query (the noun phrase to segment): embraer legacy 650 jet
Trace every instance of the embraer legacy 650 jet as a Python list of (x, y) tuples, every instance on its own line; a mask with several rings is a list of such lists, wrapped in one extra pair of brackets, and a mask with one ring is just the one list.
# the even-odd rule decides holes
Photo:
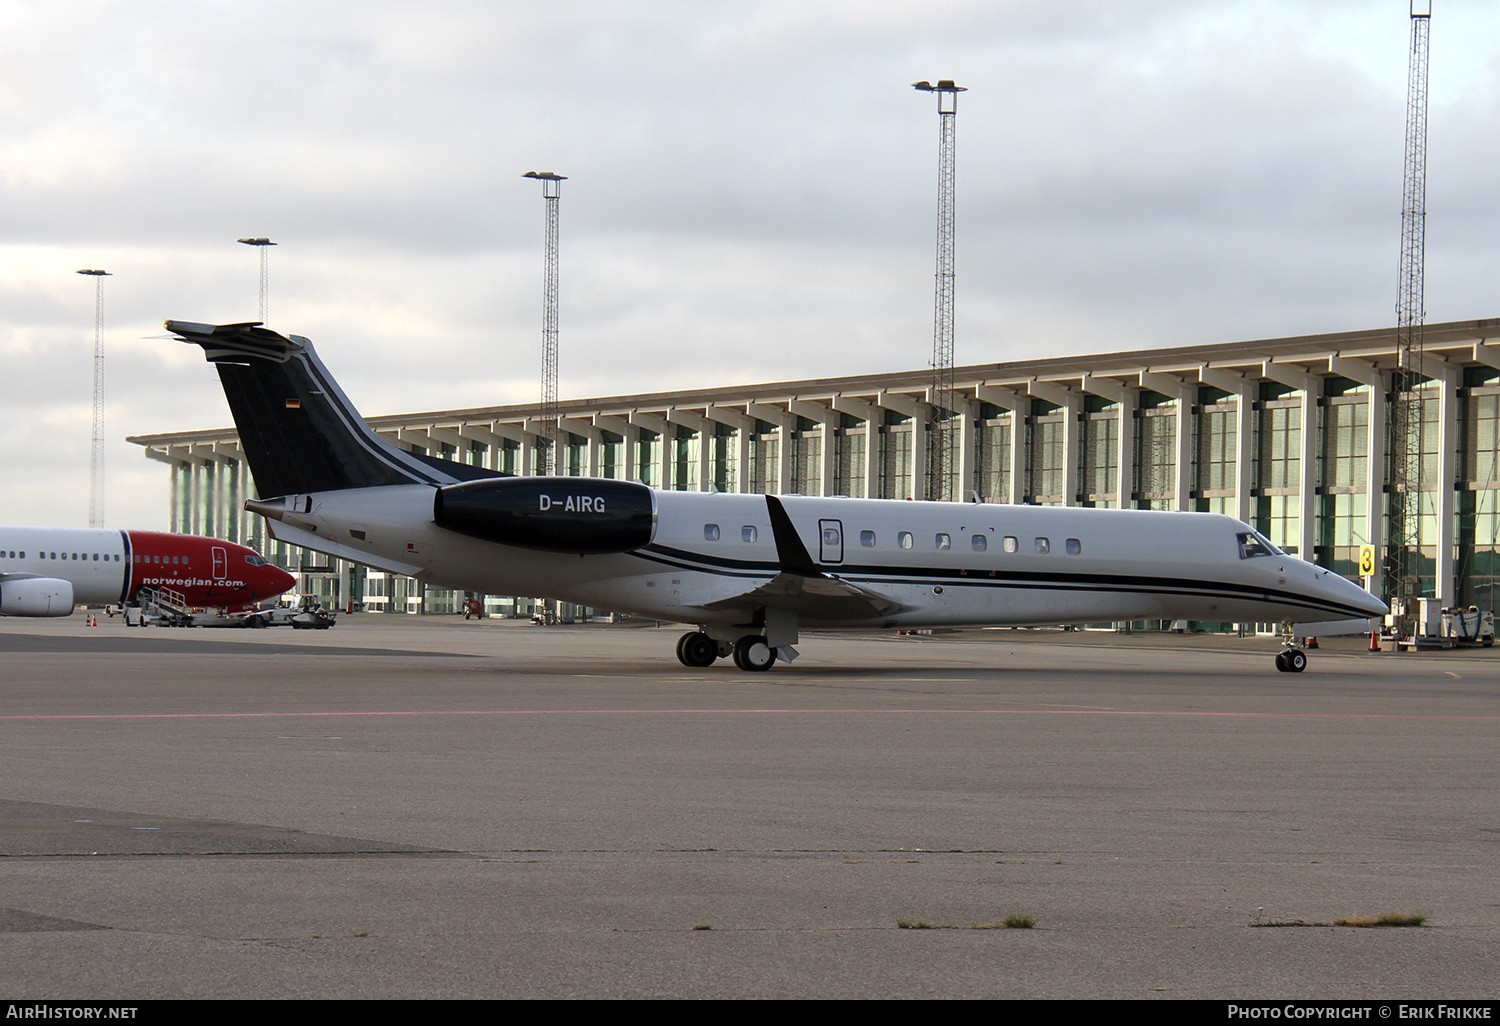
[(279, 595), (295, 585), (296, 579), (244, 546), (214, 538), (154, 532), (42, 527), (0, 527), (0, 616), (59, 617), (71, 615), (76, 605), (128, 604), (143, 586), (176, 592), (188, 606), (236, 611), (253, 607), (259, 601)]
[(217, 368), (258, 490), (265, 498), (247, 502), (279, 540), (437, 585), (483, 593), (541, 596), (696, 626), (678, 642), (678, 659), (699, 668), (729, 655), (744, 670), (768, 670), (779, 657), (791, 660), (800, 630), (1048, 625), (1124, 621), (1142, 618), (1284, 623), (1289, 646), (1277, 656), (1278, 669), (1301, 672), (1307, 656), (1290, 644), (1291, 624), (1384, 614), (1385, 604), (1336, 574), (1286, 554), (1243, 522), (1218, 514), (1013, 505), (661, 491), (637, 482), (573, 477), (518, 477), (397, 449), (368, 428), (303, 336), (283, 336), (254, 323), (215, 325), (168, 320), (165, 326), (182, 341), (201, 346)]

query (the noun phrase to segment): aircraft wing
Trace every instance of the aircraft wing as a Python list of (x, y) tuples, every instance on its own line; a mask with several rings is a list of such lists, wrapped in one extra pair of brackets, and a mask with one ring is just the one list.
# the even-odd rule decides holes
[(820, 571), (812, 559), (779, 499), (768, 495), (766, 500), (782, 571), (772, 579), (744, 593), (702, 604), (701, 608), (717, 611), (742, 609), (750, 613), (763, 607), (790, 610), (807, 621), (866, 620), (889, 615), (903, 608), (902, 603), (876, 592)]
[(766, 607), (793, 610), (802, 619), (812, 621), (843, 620), (864, 620), (888, 615), (902, 608), (902, 604), (878, 593), (837, 578), (824, 575), (811, 576), (783, 571), (761, 586), (738, 595), (703, 604), (701, 608), (717, 611), (743, 609), (747, 612)]

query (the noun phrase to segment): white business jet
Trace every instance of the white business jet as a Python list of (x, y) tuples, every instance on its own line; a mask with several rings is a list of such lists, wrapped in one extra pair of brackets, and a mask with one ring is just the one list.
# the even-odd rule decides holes
[(1386, 605), (1345, 578), (1285, 553), (1245, 523), (1218, 514), (1060, 507), (661, 491), (637, 482), (573, 477), (519, 477), (399, 450), (369, 429), (303, 336), (283, 336), (254, 323), (216, 325), (168, 320), (165, 327), (181, 340), (201, 347), (217, 367), (257, 489), (265, 498), (246, 502), (278, 540), (441, 586), (483, 593), (535, 595), (693, 625), (676, 646), (679, 661), (698, 668), (730, 656), (740, 669), (762, 671), (794, 657), (799, 631), (1078, 624), (1143, 619), (1280, 622), (1288, 643), (1275, 662), (1282, 671), (1302, 672), (1307, 655), (1291, 644), (1293, 624), (1384, 615)]

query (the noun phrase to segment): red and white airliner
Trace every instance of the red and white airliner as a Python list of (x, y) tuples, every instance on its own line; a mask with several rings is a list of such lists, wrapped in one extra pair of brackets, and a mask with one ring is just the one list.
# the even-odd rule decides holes
[(178, 592), (189, 606), (240, 612), (295, 586), (295, 578), (245, 546), (213, 538), (156, 532), (40, 527), (0, 527), (0, 616), (61, 617), (70, 615), (76, 606), (131, 602), (142, 587), (168, 588)]

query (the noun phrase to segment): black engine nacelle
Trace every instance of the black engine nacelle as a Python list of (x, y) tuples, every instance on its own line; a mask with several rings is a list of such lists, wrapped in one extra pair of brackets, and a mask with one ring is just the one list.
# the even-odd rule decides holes
[(463, 482), (439, 488), (434, 501), (434, 520), (439, 526), (468, 536), (528, 549), (564, 553), (595, 554), (627, 552), (650, 544), (655, 528), (655, 503), (651, 489), (643, 484), (616, 480), (572, 477), (514, 477)]

